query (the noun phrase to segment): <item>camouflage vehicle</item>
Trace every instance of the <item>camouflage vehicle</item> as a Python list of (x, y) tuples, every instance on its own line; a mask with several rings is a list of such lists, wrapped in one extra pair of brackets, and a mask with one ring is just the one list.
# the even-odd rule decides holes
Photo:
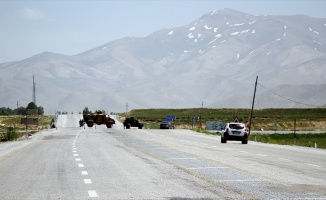
[(81, 128), (84, 124), (87, 124), (88, 127), (93, 127), (94, 124), (100, 125), (104, 124), (108, 127), (106, 128), (112, 128), (115, 123), (115, 120), (104, 114), (100, 111), (95, 112), (97, 113), (91, 114), (84, 114), (82, 119), (79, 122)]
[(143, 123), (141, 123), (136, 119), (133, 117), (129, 118), (126, 118), (124, 122), (123, 121), (124, 128), (129, 129), (132, 127), (138, 127), (138, 129), (142, 129), (143, 127)]

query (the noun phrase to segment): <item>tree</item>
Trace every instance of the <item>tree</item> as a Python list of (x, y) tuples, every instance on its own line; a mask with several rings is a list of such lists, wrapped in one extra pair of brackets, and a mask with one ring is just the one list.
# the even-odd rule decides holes
[(36, 104), (33, 102), (31, 102), (27, 105), (26, 110), (31, 109), (38, 109)]
[(89, 111), (88, 107), (85, 107), (83, 111), (83, 114), (91, 114), (91, 111)]

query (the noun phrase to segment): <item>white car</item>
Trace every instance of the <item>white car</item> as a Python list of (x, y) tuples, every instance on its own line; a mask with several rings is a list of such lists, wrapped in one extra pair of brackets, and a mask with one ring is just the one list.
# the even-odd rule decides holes
[(247, 144), (249, 135), (247, 127), (242, 123), (230, 122), (232, 123), (226, 123), (221, 133), (221, 143), (225, 143), (229, 140), (240, 141), (242, 141), (242, 144)]

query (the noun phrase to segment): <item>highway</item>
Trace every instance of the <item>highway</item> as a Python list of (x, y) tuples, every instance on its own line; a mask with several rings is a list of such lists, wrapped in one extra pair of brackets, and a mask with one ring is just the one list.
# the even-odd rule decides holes
[(97, 125), (91, 128), (77, 126), (81, 115), (59, 115), (56, 129), (43, 130), (29, 138), (21, 141), (0, 143), (0, 199), (140, 199), (297, 199), (326, 199), (326, 150), (302, 147), (274, 145), (250, 142), (246, 146), (236, 141), (229, 141), (225, 144), (221, 144), (219, 136), (206, 135), (183, 129), (167, 130), (135, 129), (123, 129), (122, 124), (117, 122), (111, 130), (104, 125)]

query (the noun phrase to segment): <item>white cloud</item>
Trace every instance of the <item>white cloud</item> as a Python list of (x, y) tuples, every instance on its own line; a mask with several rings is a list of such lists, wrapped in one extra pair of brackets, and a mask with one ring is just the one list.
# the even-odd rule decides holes
[(22, 13), (24, 18), (34, 20), (40, 20), (49, 19), (47, 15), (41, 11), (37, 9), (28, 7), (24, 7)]

